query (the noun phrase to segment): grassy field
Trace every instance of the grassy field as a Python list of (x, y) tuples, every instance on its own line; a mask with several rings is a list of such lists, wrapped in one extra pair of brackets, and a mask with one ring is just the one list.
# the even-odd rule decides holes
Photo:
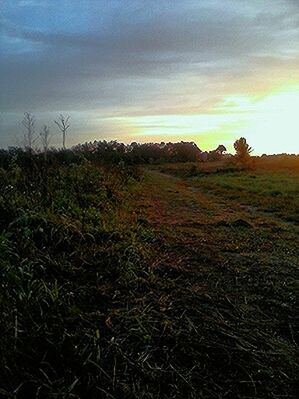
[(271, 164), (265, 161), (248, 170), (227, 163), (158, 165), (144, 168), (142, 172), (127, 166), (98, 166), (84, 160), (77, 164), (59, 164), (44, 173), (13, 163), (8, 170), (1, 169), (0, 190), (0, 265), (1, 281), (0, 300), (2, 337), (1, 342), (0, 395), (9, 398), (194, 398), (272, 398), (296, 398), (298, 393), (298, 289), (299, 267), (298, 210), (299, 173), (295, 166)]
[(298, 179), (299, 175), (291, 175), (287, 173), (271, 173), (263, 172), (251, 173), (238, 172), (226, 174), (224, 178), (220, 174), (196, 178), (194, 180), (200, 187), (213, 193), (217, 196), (222, 196), (227, 199), (242, 205), (246, 205), (253, 210), (271, 213), (284, 220), (299, 224), (299, 188)]
[(242, 205), (250, 210), (260, 212), (271, 213), (272, 215), (295, 224), (299, 224), (299, 161), (276, 161), (276, 162), (261, 158), (254, 161), (252, 167), (248, 170), (243, 170), (239, 165), (235, 165), (230, 162), (226, 162), (195, 164), (193, 163), (169, 165), (155, 168), (175, 176), (192, 179), (192, 184), (202, 190), (215, 196), (214, 200), (217, 201), (217, 197), (229, 201), (233, 205), (237, 206)]

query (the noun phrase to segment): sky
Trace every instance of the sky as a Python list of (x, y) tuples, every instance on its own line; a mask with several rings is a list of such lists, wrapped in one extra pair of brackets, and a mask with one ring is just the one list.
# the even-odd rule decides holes
[(61, 146), (61, 137), (53, 120), (61, 113), (70, 116), (71, 125), (67, 138), (67, 146), (94, 140), (117, 140), (123, 142), (195, 141), (201, 150), (210, 150), (223, 143), (231, 152), (233, 143), (237, 138), (244, 136), (257, 153), (299, 153), (299, 0), (66, 0), (0, 0), (1, 29), (0, 44), (0, 148), (23, 143), (22, 119), (25, 112), (31, 112), (36, 117), (36, 134), (44, 124), (50, 125), (52, 145)]

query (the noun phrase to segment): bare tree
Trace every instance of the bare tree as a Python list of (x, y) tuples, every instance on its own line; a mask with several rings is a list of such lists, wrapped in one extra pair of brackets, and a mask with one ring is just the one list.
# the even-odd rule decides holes
[(65, 117), (63, 114), (60, 114), (56, 121), (55, 119), (54, 122), (58, 127), (62, 133), (63, 139), (63, 149), (65, 149), (66, 133), (70, 126), (69, 122), (70, 116)]
[(36, 123), (35, 117), (31, 113), (25, 112), (24, 117), (22, 121), (22, 125), (23, 125), (25, 129), (24, 140), (24, 144), (25, 148), (29, 149), (29, 151), (32, 151), (33, 147), (33, 145), (37, 139), (37, 137), (35, 134), (35, 121)]
[(49, 127), (46, 125), (44, 125), (40, 132), (40, 136), (43, 149), (44, 153), (45, 160), (47, 160), (47, 155), (49, 147), (50, 139), (51, 138), (50, 131)]

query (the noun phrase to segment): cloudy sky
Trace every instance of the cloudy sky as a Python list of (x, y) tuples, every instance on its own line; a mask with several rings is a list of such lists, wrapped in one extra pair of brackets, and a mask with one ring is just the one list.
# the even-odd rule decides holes
[(210, 149), (221, 143), (230, 147), (236, 138), (244, 135), (257, 153), (299, 152), (299, 0), (293, 0), (56, 0), (1, 0), (1, 55), (0, 78), (1, 91), (0, 148), (15, 144), (22, 139), (22, 118), (25, 111), (33, 113), (37, 121), (37, 132), (44, 123), (49, 124), (53, 134), (52, 144), (61, 145), (61, 140), (53, 121), (60, 112), (71, 116), (71, 124), (67, 145), (98, 139), (116, 139), (123, 142), (168, 141), (193, 140), (203, 149)]

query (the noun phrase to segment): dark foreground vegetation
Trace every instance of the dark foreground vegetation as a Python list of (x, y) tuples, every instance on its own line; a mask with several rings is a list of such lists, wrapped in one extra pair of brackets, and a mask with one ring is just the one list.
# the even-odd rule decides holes
[[(79, 151), (51, 152), (45, 161), (44, 155), (33, 156), (31, 152), (12, 151), (2, 153), (0, 159), (0, 324), (2, 336), (0, 343), (0, 396), (10, 398), (244, 398), (293, 398), (297, 397), (298, 357), (298, 312), (296, 298), (298, 278), (298, 173), (272, 170), (267, 180), (264, 173), (269, 173), (267, 160), (254, 171), (245, 171), (239, 165), (223, 164), (187, 164), (163, 166), (162, 172), (174, 175), (173, 180), (159, 172), (142, 171), (127, 161), (106, 159), (104, 163)], [(224, 209), (233, 208), (238, 216), (234, 222), (214, 210), (221, 196)], [(256, 208), (250, 210), (253, 219), (241, 219), (237, 204), (250, 205), (250, 197)], [(208, 202), (196, 197), (198, 189), (210, 196)], [(264, 212), (271, 212), (271, 223), (262, 217)], [(270, 210), (265, 209), (269, 204), (262, 196), (272, 199)], [(186, 184), (192, 184), (188, 192)]]

